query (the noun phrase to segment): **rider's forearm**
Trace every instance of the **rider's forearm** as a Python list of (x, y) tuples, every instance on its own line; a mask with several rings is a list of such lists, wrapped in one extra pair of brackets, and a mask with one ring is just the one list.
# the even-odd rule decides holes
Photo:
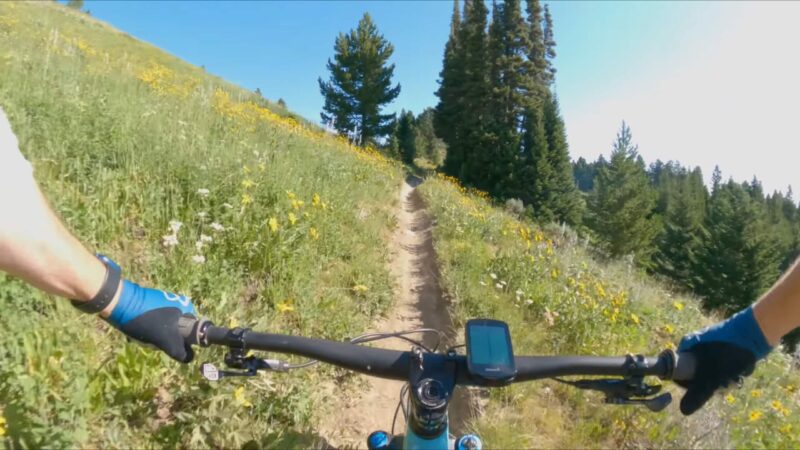
[[(10, 198), (0, 201), (0, 209), (3, 213), (0, 218), (0, 269), (24, 280), (36, 287), (51, 294), (67, 298), (88, 301), (97, 294), (105, 278), (106, 268), (97, 258), (84, 248), (78, 240), (68, 232), (54, 213), (32, 179), (28, 185), (19, 187)], [(116, 298), (103, 314), (107, 315), (116, 303)]]
[(776, 346), (782, 337), (794, 329), (800, 326), (800, 260), (798, 260), (788, 272), (752, 307), (754, 315), (770, 345)]

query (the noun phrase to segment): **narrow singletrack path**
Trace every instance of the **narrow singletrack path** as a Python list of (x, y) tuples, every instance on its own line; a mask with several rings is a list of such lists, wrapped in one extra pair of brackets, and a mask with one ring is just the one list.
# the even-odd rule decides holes
[[(392, 239), (392, 254), (391, 271), (397, 282), (395, 293), (396, 303), (385, 318), (374, 325), (372, 332), (388, 332), (405, 331), (420, 328), (432, 328), (444, 331), (449, 337), (451, 330), (451, 322), (439, 282), (439, 274), (432, 236), (432, 221), (426, 210), (422, 198), (415, 188), (423, 181), (410, 175), (403, 184), (400, 193), (400, 206), (397, 215), (397, 227)], [(339, 397), (333, 411), (318, 430), (330, 445), (338, 447), (366, 448), (366, 437), (373, 431), (380, 430), (391, 432), (392, 420), (404, 382), (363, 377), (359, 381), (364, 387), (360, 392), (344, 393), (345, 398), (338, 392), (331, 393)], [(410, 350), (410, 344), (397, 338), (376, 342), (376, 346), (398, 350)], [(450, 408), (452, 428), (458, 429), (461, 422), (459, 402), (454, 401)], [(396, 432), (403, 433), (405, 425), (401, 412), (398, 418)], [(436, 344), (436, 337), (428, 334), (423, 341), (428, 347)]]

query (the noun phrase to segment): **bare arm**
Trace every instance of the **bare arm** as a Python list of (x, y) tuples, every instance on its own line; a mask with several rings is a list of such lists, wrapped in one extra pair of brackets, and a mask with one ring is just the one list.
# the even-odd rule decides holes
[(770, 345), (776, 346), (782, 337), (794, 329), (800, 326), (800, 260), (798, 260), (788, 272), (753, 306), (754, 315)]
[[(65, 228), (52, 210), (37, 186), (29, 166), (19, 153), (16, 139), (1, 109), (0, 111), (0, 270), (10, 273), (51, 294), (72, 299), (88, 301), (96, 295), (104, 280), (106, 271), (105, 266), (79, 243)], [(107, 318), (117, 299), (103, 313)]]

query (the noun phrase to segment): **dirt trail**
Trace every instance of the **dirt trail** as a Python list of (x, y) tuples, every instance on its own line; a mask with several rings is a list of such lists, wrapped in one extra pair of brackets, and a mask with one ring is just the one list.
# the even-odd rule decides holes
[[(439, 283), (439, 274), (432, 239), (432, 221), (416, 188), (422, 181), (410, 175), (400, 190), (400, 207), (397, 215), (398, 225), (392, 240), (392, 255), (391, 271), (397, 281), (396, 290), (396, 302), (386, 319), (377, 322), (371, 331), (387, 332), (412, 330), (419, 328), (434, 328), (450, 333), (451, 323)], [(391, 431), (392, 421), (403, 382), (362, 377), (360, 383), (367, 387), (361, 395), (354, 393), (352, 397), (339, 399), (332, 413), (318, 430), (330, 446), (364, 448), (366, 438), (370, 432), (378, 430)], [(464, 402), (457, 399), (451, 403), (451, 428), (457, 430), (463, 421), (459, 412), (465, 410), (459, 404)], [(380, 347), (401, 350), (409, 350), (411, 345), (396, 338), (376, 343)], [(396, 432), (402, 433), (405, 426), (403, 418), (399, 416)], [(435, 344), (435, 336), (426, 336), (425, 343), (430, 346)]]

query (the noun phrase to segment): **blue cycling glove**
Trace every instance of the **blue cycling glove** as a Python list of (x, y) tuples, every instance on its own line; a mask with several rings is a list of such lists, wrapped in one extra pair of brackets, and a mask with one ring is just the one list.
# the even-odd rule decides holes
[(677, 351), (694, 353), (698, 362), (694, 380), (678, 383), (688, 389), (679, 406), (683, 415), (690, 415), (702, 407), (713, 395), (716, 390), (727, 386), (733, 382), (739, 382), (743, 377), (752, 374), (756, 362), (766, 357), (772, 349), (758, 324), (751, 306), (722, 322), (700, 331), (686, 336), (681, 341)]
[(190, 362), (194, 356), (191, 346), (187, 344), (181, 335), (178, 326), (178, 319), (184, 314), (196, 314), (190, 298), (183, 296), (159, 290), (144, 288), (125, 279), (118, 302), (107, 321), (131, 338), (142, 343), (152, 345), (161, 350), (177, 361), (184, 363)]

